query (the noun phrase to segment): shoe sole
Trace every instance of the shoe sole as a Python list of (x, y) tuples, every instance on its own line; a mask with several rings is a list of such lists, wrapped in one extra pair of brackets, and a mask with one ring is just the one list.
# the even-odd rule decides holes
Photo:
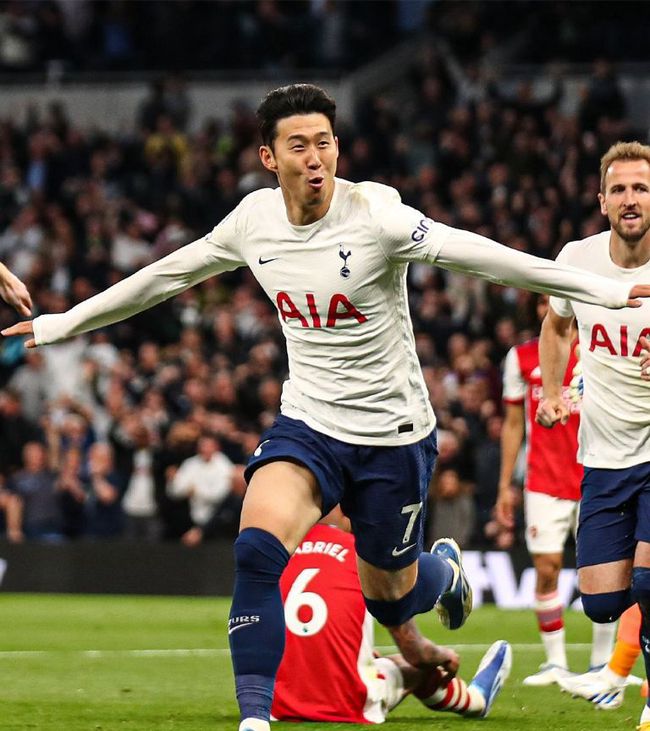
[(441, 596), (435, 606), (436, 611), (442, 624), (448, 629), (453, 630), (458, 629), (465, 623), (473, 608), (473, 591), (462, 566), (462, 555), (459, 545), (452, 539), (446, 538), (436, 540), (431, 549), (433, 555), (435, 547), (441, 544), (451, 545), (456, 553), (458, 560), (451, 559), (449, 556), (440, 556), (446, 560), (454, 561), (458, 569), (459, 573), (457, 580), (461, 582), (461, 595), (462, 593), (462, 586), (466, 587), (465, 597), (462, 600), (462, 616), (458, 624), (452, 624), (451, 615), (448, 609), (445, 605), (445, 597), (448, 592)]

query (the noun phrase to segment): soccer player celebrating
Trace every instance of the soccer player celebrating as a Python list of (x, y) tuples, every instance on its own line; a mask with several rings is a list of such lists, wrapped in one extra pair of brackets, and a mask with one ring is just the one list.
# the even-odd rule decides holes
[[(464, 716), (485, 717), (508, 676), (511, 665), (511, 649), (506, 641), (497, 641), (486, 653), (475, 676), (469, 684), (455, 675), (458, 665), (456, 653), (422, 638), (430, 647), (430, 663), (419, 668), (412, 667), (400, 654), (379, 658), (374, 651), (374, 622), (367, 610), (360, 587), (353, 536), (349, 532), (349, 523), (337, 508), (308, 532), (285, 568), (280, 581), (286, 624), (285, 651), (278, 671), (271, 716), (279, 720), (382, 723), (388, 713), (411, 692), (432, 710), (452, 712)], [(404, 625), (390, 629), (398, 649), (411, 643), (418, 631), (412, 619)]]
[[(579, 458), (584, 467), (577, 545), (577, 561), (582, 602), (588, 616), (595, 622), (611, 622), (636, 601), (642, 614), (641, 645), (648, 673), (650, 665), (650, 390), (646, 372), (649, 308), (646, 302), (639, 309), (615, 313), (604, 308), (552, 297), (540, 336), (540, 357), (544, 395), (537, 412), (538, 423), (548, 427), (568, 421), (569, 411), (562, 395), (562, 383), (570, 350), (572, 322), (578, 321), (584, 389), (579, 436)], [(627, 282), (650, 275), (650, 147), (632, 142), (614, 144), (601, 159), (600, 209), (610, 222), (610, 230), (566, 245), (557, 257), (560, 262), (583, 266), (592, 272)], [(650, 731), (650, 707), (646, 704), (640, 718), (640, 731)]]
[[(535, 416), (542, 392), (542, 387), (537, 338), (511, 348), (506, 358), (503, 382), (503, 396), (505, 415), (501, 438), (501, 465), (498, 496), (496, 506), (496, 518), (505, 528), (514, 528), (514, 511), (511, 482), (520, 448), (525, 437), (527, 442), (527, 464), (524, 499), (527, 547), (532, 559), (536, 574), (535, 611), (546, 657), (538, 672), (525, 678), (523, 684), (533, 686), (545, 686), (569, 675), (566, 653), (562, 603), (558, 591), (558, 583), (562, 562), (564, 545), (570, 532), (575, 532), (578, 517), (582, 468), (577, 459), (580, 399), (570, 403), (566, 428), (559, 433), (550, 432), (535, 422)], [(604, 665), (610, 657), (616, 625), (612, 623), (594, 624), (590, 666), (594, 669)], [(578, 366), (576, 338), (572, 346), (562, 388), (565, 398), (569, 403), (568, 392)], [(542, 321), (548, 309), (548, 299), (540, 294), (537, 304), (537, 316)]]
[[(454, 630), (462, 625), (471, 610), (472, 596), (455, 542), (440, 539), (430, 553), (423, 553), (424, 507), (436, 455), (435, 420), (417, 357), (408, 308), (406, 277), (408, 262), (429, 263), (502, 283), (614, 308), (638, 307), (650, 293), (650, 286), (622, 282), (509, 249), (479, 235), (437, 223), (402, 203), (396, 189), (369, 182), (355, 184), (335, 177), (338, 154), (334, 101), (319, 86), (296, 84), (271, 91), (257, 108), (262, 142), (259, 153), (263, 166), (277, 176), (279, 188), (252, 192), (206, 236), (153, 263), (66, 312), (44, 315), (3, 330), (4, 335), (28, 334), (27, 347), (49, 343), (124, 319), (219, 273), (247, 265), (275, 305), (287, 344), (289, 376), (282, 393), (281, 413), (263, 438), (246, 468), (248, 484), (235, 551), (236, 576), (229, 628), (241, 731), (267, 731), (275, 677), (284, 646), (284, 621), (278, 581), (291, 555), (311, 526), (339, 502), (353, 523), (362, 589), (369, 612), (385, 626), (396, 626), (435, 607), (444, 625)], [(423, 643), (413, 643), (404, 659), (417, 668), (422, 661)]]

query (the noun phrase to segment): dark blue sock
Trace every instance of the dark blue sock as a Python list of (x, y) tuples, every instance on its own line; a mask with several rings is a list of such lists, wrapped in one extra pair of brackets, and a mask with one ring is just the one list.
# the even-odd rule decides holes
[(276, 673), (284, 651), (285, 629), (283, 609), (278, 581), (289, 559), (289, 554), (279, 540), (266, 531), (255, 528), (244, 529), (235, 542), (235, 585), (228, 629), (236, 689), (236, 693), (242, 719), (251, 717), (269, 720)]
[(380, 623), (386, 626), (397, 626), (407, 621), (417, 614), (430, 611), (436, 603), (441, 594), (449, 589), (454, 576), (452, 568), (446, 560), (434, 554), (422, 553), (418, 560), (418, 577), (413, 589), (397, 601), (386, 601), (365, 599), (368, 610)]

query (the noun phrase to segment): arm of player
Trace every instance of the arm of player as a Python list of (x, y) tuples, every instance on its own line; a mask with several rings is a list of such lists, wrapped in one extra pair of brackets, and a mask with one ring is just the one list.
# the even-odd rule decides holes
[(562, 386), (570, 354), (574, 333), (572, 327), (573, 317), (562, 317), (555, 312), (551, 305), (542, 324), (539, 342), (539, 352), (544, 396), (540, 401), (535, 418), (540, 425), (549, 428), (553, 427), (558, 421), (563, 425), (567, 423), (569, 416), (569, 410), (562, 396)]
[(118, 322), (154, 306), (216, 274), (237, 267), (240, 262), (225, 259), (219, 256), (217, 247), (210, 242), (208, 237), (204, 237), (181, 248), (167, 256), (147, 266), (100, 293), (80, 303), (64, 313), (42, 315), (29, 322), (21, 322), (2, 331), (3, 336), (34, 334), (25, 344), (27, 348), (54, 342)]
[(447, 682), (456, 675), (459, 665), (459, 658), (456, 652), (446, 647), (437, 645), (422, 635), (412, 618), (404, 624), (387, 628), (394, 640), (404, 659), (412, 666), (421, 669), (438, 667), (444, 670)]
[(446, 227), (448, 232), (433, 263), (443, 268), (461, 272), (489, 280), (499, 284), (518, 287), (618, 310), (626, 306), (637, 307), (641, 304), (638, 298), (650, 296), (650, 285), (629, 285), (555, 261), (543, 259), (505, 246), (472, 232)]
[(523, 403), (505, 403), (505, 415), (501, 435), (501, 462), (497, 500), (495, 506), (495, 516), (500, 525), (508, 529), (514, 528), (514, 497), (512, 489), (512, 478), (515, 466), (524, 437), (525, 427), (525, 411)]
[(5, 302), (13, 307), (20, 315), (27, 316), (31, 315), (32, 303), (30, 295), (24, 283), (8, 269), (5, 265), (0, 263), (0, 295)]

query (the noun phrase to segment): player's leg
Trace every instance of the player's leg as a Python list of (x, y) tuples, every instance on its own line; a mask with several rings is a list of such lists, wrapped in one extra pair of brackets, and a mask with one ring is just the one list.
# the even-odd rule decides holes
[(278, 582), (291, 554), (304, 535), (320, 516), (320, 497), (315, 478), (304, 466), (278, 461), (260, 467), (253, 476), (244, 499), (239, 536), (235, 543), (236, 576), (228, 629), (235, 679), (237, 698), (240, 708), (243, 728), (259, 731), (266, 729), (270, 713), (275, 677), (284, 649), (284, 617)]
[(576, 697), (583, 698), (602, 709), (611, 710), (620, 707), (624, 699), (625, 689), (628, 684), (641, 684), (641, 679), (630, 675), (632, 668), (640, 653), (639, 637), (641, 626), (641, 615), (637, 603), (624, 612), (620, 619), (615, 647), (608, 663), (598, 672), (589, 672), (559, 680), (560, 688)]
[(582, 496), (576, 545), (579, 586), (583, 605), (586, 615), (595, 622), (602, 623), (614, 621), (633, 603), (630, 593), (632, 562), (636, 546), (634, 534), (637, 522), (635, 509), (639, 487), (631, 469), (612, 470), (585, 468), (582, 486)]
[(553, 684), (559, 675), (569, 672), (565, 646), (565, 633), (563, 617), (564, 608), (558, 590), (558, 582), (562, 561), (562, 553), (539, 553), (531, 555), (536, 574), (535, 597), (534, 610), (546, 658), (539, 671), (525, 678), (522, 684), (533, 686), (543, 686)]
[(290, 557), (304, 535), (321, 516), (322, 510), (329, 511), (340, 499), (342, 488), (339, 460), (331, 459), (327, 438), (313, 431), (302, 422), (279, 416), (252, 456), (246, 469), (246, 477), (249, 483), (242, 509), (239, 535), (235, 543), (235, 585), (229, 624), (229, 636), (237, 696), (242, 719), (240, 730), (263, 731), (268, 728), (275, 676), (283, 653), (285, 632), (284, 616), (279, 587), (279, 579)]
[(441, 682), (440, 673), (434, 670), (425, 674), (421, 681), (413, 690), (413, 694), (427, 706), (433, 710), (452, 712), (460, 715), (485, 717), (489, 712), (497, 696), (510, 673), (512, 662), (512, 651), (509, 643), (500, 639), (491, 646), (480, 661), (476, 674), (468, 685), (461, 677), (455, 677), (447, 683)]
[(565, 633), (563, 617), (563, 606), (558, 589), (558, 585), (563, 556), (563, 549), (570, 532), (574, 528), (577, 511), (577, 501), (562, 499), (537, 491), (526, 491), (524, 507), (526, 530), (526, 544), (534, 566), (536, 579), (534, 609), (546, 658), (539, 671), (525, 678), (523, 684), (533, 686), (545, 686), (556, 682), (559, 676), (569, 674), (565, 646)]
[[(639, 541), (635, 557), (635, 565), (633, 570), (632, 589), (633, 598), (638, 602), (641, 614), (641, 621), (640, 644), (646, 671), (646, 679), (650, 678), (650, 543), (643, 541)], [(646, 698), (646, 702), (641, 715), (639, 729), (643, 731), (650, 731), (650, 698)]]
[[(650, 524), (650, 463), (638, 465), (635, 475), (637, 479), (643, 482), (643, 489), (639, 492), (636, 515), (637, 519), (635, 534), (637, 544), (635, 553), (632, 583), (632, 597), (638, 603), (641, 614), (641, 624), (640, 643), (646, 671), (646, 678), (650, 678)], [(650, 698), (647, 698), (641, 715), (639, 729), (643, 731), (650, 731)]]
[[(431, 436), (416, 443), (402, 447), (382, 448), (358, 447), (351, 477), (355, 488), (346, 492), (342, 507), (351, 520), (356, 543), (360, 581), (368, 609), (383, 625), (394, 627), (403, 624), (416, 614), (430, 611), (435, 605), (442, 606), (442, 613), (452, 619), (449, 623), (452, 628), (460, 627), (471, 609), (471, 590), (463, 571), (459, 551), (453, 542), (439, 542), (433, 553), (423, 553), (424, 517), (428, 489), (437, 453), (435, 439)], [(406, 657), (410, 663), (416, 658)]]

